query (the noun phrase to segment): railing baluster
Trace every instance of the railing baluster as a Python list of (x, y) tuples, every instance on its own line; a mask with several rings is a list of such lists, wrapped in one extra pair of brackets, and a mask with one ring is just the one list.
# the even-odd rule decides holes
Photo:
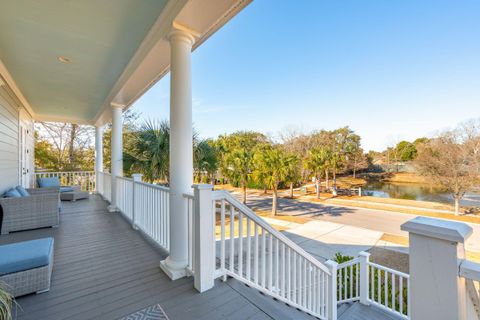
[(280, 295), (280, 286), (279, 263), (279, 243), (278, 238), (275, 238), (275, 262), (274, 260), (275, 268), (275, 288), (279, 295)]
[[(220, 213), (220, 220), (221, 218), (220, 227), (221, 237), (220, 256), (220, 260), (222, 273), (226, 274), (225, 273), (225, 223), (225, 201), (223, 198), (220, 203), (221, 204)], [(223, 280), (226, 280), (225, 276)], [(215, 202), (214, 205), (215, 207)]]
[(230, 205), (230, 253), (229, 266), (230, 272), (234, 273), (234, 209), (232, 205)]
[(292, 272), (293, 279), (292, 283), (292, 287), (291, 296), (292, 296), (291, 301), (292, 299), (294, 303), (298, 303), (297, 294), (297, 275), (298, 277), (297, 268), (296, 253), (297, 252), (293, 251)]
[(388, 309), (388, 272), (386, 271), (384, 271), (384, 297), (385, 305)]
[(403, 277), (399, 277), (399, 310), (400, 314), (404, 314), (403, 309)]
[(262, 233), (261, 234), (262, 243), (261, 250), (261, 279), (262, 287), (265, 288), (266, 286), (266, 233), (264, 229), (261, 229)]
[(238, 213), (238, 240), (238, 274), (243, 277), (243, 214), (240, 210)]
[(292, 260), (291, 249), (289, 248), (287, 248), (287, 271), (288, 269), (287, 278), (287, 287), (286, 298), (289, 300), (291, 300), (291, 295), (292, 285), (291, 281), (292, 275)]
[(272, 290), (272, 286), (273, 268), (273, 243), (272, 234), (268, 234), (268, 240), (269, 238), (268, 244), (268, 248), (269, 252), (268, 257), (268, 286), (269, 290)]
[(258, 226), (255, 222), (254, 225), (254, 283), (258, 285), (259, 281), (259, 269), (258, 271), (259, 265), (258, 267), (259, 261), (259, 247), (258, 230)]
[(247, 277), (248, 281), (251, 281), (251, 222), (250, 218), (247, 217), (246, 220), (247, 226), (246, 230), (247, 234), (246, 235), (247, 239), (247, 243), (246, 262), (246, 279)]
[(396, 300), (395, 295), (395, 275), (393, 272), (391, 275), (392, 286), (391, 289), (391, 296), (392, 294), (391, 302), (392, 300), (391, 310), (394, 311), (396, 310), (395, 303)]

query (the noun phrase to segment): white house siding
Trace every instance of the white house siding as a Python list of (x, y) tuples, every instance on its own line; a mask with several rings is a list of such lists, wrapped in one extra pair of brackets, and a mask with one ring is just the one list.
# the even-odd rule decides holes
[[(20, 167), (20, 130), (19, 132), (20, 124), (19, 116), (20, 114), (20, 105), (13, 93), (6, 85), (0, 86), (0, 194), (9, 188), (22, 183)], [(22, 111), (23, 125), (29, 127), (28, 134), (29, 136), (24, 147), (29, 149), (28, 154), (31, 155), (26, 163), (29, 172), (33, 167), (33, 123), (30, 116), (26, 111)], [(29, 187), (29, 179), (26, 179), (27, 183), (24, 186)]]

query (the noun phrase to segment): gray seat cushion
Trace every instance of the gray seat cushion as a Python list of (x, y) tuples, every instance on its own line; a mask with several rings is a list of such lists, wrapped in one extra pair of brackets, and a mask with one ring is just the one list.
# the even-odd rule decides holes
[(50, 261), (51, 252), (53, 249), (54, 239), (50, 237), (49, 238), (45, 238), (9, 244), (0, 246), (0, 275), (3, 275), (18, 272), (49, 265)]

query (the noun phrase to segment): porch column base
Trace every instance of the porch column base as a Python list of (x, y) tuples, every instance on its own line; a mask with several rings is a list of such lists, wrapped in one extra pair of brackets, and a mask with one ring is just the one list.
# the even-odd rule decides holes
[(160, 261), (160, 267), (167, 275), (171, 280), (176, 280), (187, 276), (186, 267), (178, 266), (179, 267), (173, 266), (171, 266), (171, 259), (170, 261), (168, 257), (164, 260)]
[(107, 205), (107, 211), (110, 213), (118, 212), (118, 208), (117, 207), (113, 205), (109, 205), (108, 207)]

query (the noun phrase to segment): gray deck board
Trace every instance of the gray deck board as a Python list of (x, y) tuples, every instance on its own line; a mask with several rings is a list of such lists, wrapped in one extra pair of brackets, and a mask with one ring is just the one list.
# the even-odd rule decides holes
[[(17, 298), (20, 309), (17, 316), (17, 320), (36, 320), (40, 319), (57, 320), (86, 320), (90, 319), (110, 320), (117, 319), (151, 305), (159, 303), (171, 320), (258, 319), (314, 319), (308, 315), (262, 294), (233, 279), (224, 282), (217, 280), (214, 288), (202, 294), (193, 289), (193, 278), (185, 278), (173, 282), (159, 269), (159, 261), (166, 257), (166, 252), (153, 245), (131, 228), (130, 224), (117, 214), (109, 214), (106, 210), (106, 203), (97, 196), (91, 196), (89, 200), (82, 200), (72, 203), (64, 202), (61, 217), (61, 225), (57, 228), (48, 228), (14, 233), (0, 237), (0, 244), (29, 240), (50, 236), (55, 238), (55, 259), (50, 292), (37, 295), (33, 294)], [(366, 319), (392, 319), (377, 317), (385, 314), (377, 309), (369, 313), (368, 308), (353, 305), (345, 309), (340, 320)]]

